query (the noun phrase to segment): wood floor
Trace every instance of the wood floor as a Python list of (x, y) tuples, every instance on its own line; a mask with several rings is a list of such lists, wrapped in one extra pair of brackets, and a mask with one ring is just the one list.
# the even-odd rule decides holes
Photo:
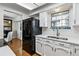
[(10, 42), (8, 44), (13, 51), (16, 55), (17, 56), (32, 56), (30, 54), (23, 50), (22, 49), (22, 41), (19, 39), (16, 38), (14, 39)]
[(22, 51), (22, 56), (32, 56), (30, 54), (23, 50)]

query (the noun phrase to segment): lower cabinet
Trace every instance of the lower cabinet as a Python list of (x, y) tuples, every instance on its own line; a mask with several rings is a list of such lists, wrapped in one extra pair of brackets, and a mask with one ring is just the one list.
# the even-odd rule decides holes
[(54, 50), (53, 46), (48, 44), (44, 44), (44, 55), (47, 56), (53, 56), (54, 54)]
[(75, 46), (74, 52), (74, 56), (79, 56), (79, 46), (77, 46), (76, 48)]
[(43, 44), (39, 42), (36, 42), (36, 52), (41, 55), (43, 55)]
[(79, 56), (79, 49), (76, 49), (75, 55), (73, 56)]
[(58, 46), (55, 47), (55, 51), (54, 55), (57, 56), (70, 56), (71, 54), (71, 50), (70, 49)]
[[(48, 40), (50, 39), (37, 38), (36, 43), (36, 53), (37, 53), (43, 56), (79, 56), (79, 46), (73, 44), (61, 42), (51, 40), (53, 41)], [(54, 43), (53, 44), (53, 42), (54, 42)]]

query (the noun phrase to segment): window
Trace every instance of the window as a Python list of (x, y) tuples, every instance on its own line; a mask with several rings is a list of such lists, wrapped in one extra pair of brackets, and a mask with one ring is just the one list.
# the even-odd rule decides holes
[(60, 29), (70, 29), (69, 22), (69, 11), (62, 11), (64, 12), (60, 12), (52, 14), (52, 19), (51, 24), (53, 25), (51, 25), (53, 29), (59, 28)]

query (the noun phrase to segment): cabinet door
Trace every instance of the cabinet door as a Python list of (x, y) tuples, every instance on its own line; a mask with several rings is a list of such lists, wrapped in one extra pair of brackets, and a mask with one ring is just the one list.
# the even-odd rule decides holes
[(42, 43), (38, 42), (36, 42), (36, 52), (41, 55), (43, 55), (42, 50)]
[(55, 49), (55, 56), (70, 56), (71, 54), (70, 49), (65, 48), (63, 47), (57, 46)]
[(74, 16), (73, 20), (74, 18), (74, 25), (79, 25), (79, 3), (77, 4), (73, 4), (73, 18)]
[(40, 26), (41, 27), (47, 27), (47, 12), (42, 12), (39, 14)]
[(76, 49), (75, 56), (79, 56), (79, 49)]
[(40, 21), (40, 27), (43, 27), (45, 24), (44, 16), (43, 13), (40, 13), (39, 19)]
[(51, 45), (47, 44), (45, 44), (44, 47), (44, 55), (47, 56), (53, 56), (54, 54), (54, 49)]
[(75, 48), (74, 51), (74, 56), (79, 56), (79, 46), (75, 46), (77, 47), (73, 47)]

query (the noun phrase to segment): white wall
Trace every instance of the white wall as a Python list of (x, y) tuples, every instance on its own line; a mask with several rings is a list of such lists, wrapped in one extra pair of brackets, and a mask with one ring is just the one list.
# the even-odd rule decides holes
[[(74, 23), (73, 16), (73, 9), (71, 9), (70, 12), (70, 23), (71, 29), (67, 30), (69, 29), (63, 29), (59, 30), (61, 38), (62, 37), (66, 37), (70, 40), (79, 40), (79, 27), (75, 28), (74, 26), (73, 28), (73, 21)], [(49, 14), (48, 25), (48, 27), (46, 28), (42, 28), (42, 34), (45, 35), (51, 35), (56, 36), (56, 29), (54, 32), (52, 28), (51, 30), (51, 14)], [(48, 8), (48, 11), (51, 7), (52, 9), (58, 6), (59, 5), (60, 5), (62, 4), (58, 4), (56, 5), (52, 5), (52, 6), (41, 9), (38, 10), (34, 12), (32, 12), (32, 14), (39, 13), (42, 11), (46, 11)]]
[(0, 7), (0, 39), (3, 39), (3, 11)]
[(42, 8), (39, 9), (39, 8), (33, 11), (30, 11), (32, 12), (28, 15), (32, 15), (45, 11), (47, 11), (54, 8), (62, 5), (64, 3), (58, 3), (56, 4), (52, 3), (51, 5), (47, 5)]
[(18, 21), (14, 21), (13, 23), (14, 27), (13, 25), (13, 31), (17, 31), (18, 36), (16, 36), (20, 39), (22, 39), (22, 19), (21, 21), (22, 17), (20, 16), (16, 17), (18, 18), (14, 18)]
[[(22, 19), (21, 20), (25, 19), (30, 16), (27, 15), (29, 14), (23, 13), (14, 9), (11, 9), (11, 8), (0, 5), (0, 9), (5, 10), (13, 12), (12, 13), (4, 11), (4, 14), (10, 16), (14, 18), (18, 16), (22, 16)], [(15, 20), (13, 21), (18, 21), (16, 20)]]
[[(13, 21), (23, 20), (23, 19), (26, 19), (28, 16), (27, 14), (25, 14), (16, 10), (4, 6), (0, 6), (0, 39), (4, 38), (4, 33), (3, 33), (4, 28), (3, 27), (4, 26), (3, 20), (4, 18), (3, 17), (4, 17), (4, 15), (6, 15), (12, 17), (12, 19)], [(8, 10), (8, 11), (14, 12), (14, 13), (9, 13), (4, 11), (4, 10)], [(16, 25), (14, 25), (14, 23), (13, 23), (13, 30), (15, 30), (16, 27)], [(19, 18), (17, 16), (21, 16), (21, 18)], [(18, 31), (18, 28), (17, 31)], [(15, 14), (15, 13), (17, 13)], [(16, 19), (15, 19), (16, 18)]]

